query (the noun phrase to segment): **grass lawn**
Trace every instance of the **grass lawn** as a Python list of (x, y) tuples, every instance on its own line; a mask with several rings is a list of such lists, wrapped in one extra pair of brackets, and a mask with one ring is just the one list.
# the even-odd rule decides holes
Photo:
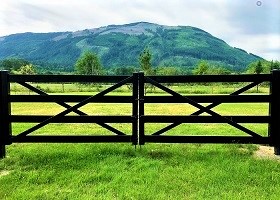
[[(237, 199), (279, 199), (280, 193), (280, 164), (279, 160), (255, 158), (254, 154), (259, 145), (225, 144), (149, 144), (136, 148), (130, 144), (13, 144), (7, 147), (7, 158), (0, 160), (0, 199), (110, 199)], [(177, 127), (165, 134), (218, 135), (245, 135), (239, 131), (227, 125), (215, 124), (185, 124)], [(34, 134), (111, 134), (97, 125), (89, 124), (51, 124), (39, 130)], [(268, 115), (268, 105), (260, 103), (255, 104), (223, 104), (213, 110), (225, 115)], [(12, 108), (13, 114), (54, 114), (64, 110), (60, 107), (52, 104), (13, 103)], [(107, 115), (119, 115), (121, 110), (123, 115), (131, 113), (131, 104), (90, 104), (80, 109), (90, 114)], [(145, 111), (148, 114), (189, 114), (197, 110), (189, 105), (179, 104), (164, 105), (157, 104), (148, 104)], [(248, 124), (244, 125), (263, 135), (267, 135), (267, 125), (261, 124), (257, 125)], [(13, 131), (15, 135), (33, 124), (13, 124)], [(166, 124), (149, 124), (145, 127), (148, 135)], [(131, 126), (126, 124), (111, 125), (129, 134), (131, 133)]]

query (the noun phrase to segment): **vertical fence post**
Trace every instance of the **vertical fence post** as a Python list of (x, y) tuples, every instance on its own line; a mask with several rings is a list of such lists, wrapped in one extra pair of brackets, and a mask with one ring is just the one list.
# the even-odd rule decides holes
[(11, 124), (9, 118), (11, 112), (10, 107), (10, 103), (8, 98), (9, 96), (10, 89), (10, 85), (8, 79), (8, 71), (0, 71), (0, 117), (0, 159), (3, 158), (5, 158), (6, 154), (6, 152), (5, 145), (10, 144), (11, 140)]
[(144, 145), (145, 143), (145, 136), (144, 132), (145, 130), (144, 125), (145, 125), (142, 119), (143, 119), (142, 116), (144, 116), (144, 86), (145, 82), (144, 77), (144, 72), (140, 72), (139, 75), (139, 145)]
[(280, 120), (280, 70), (273, 70), (272, 73), (272, 79), (270, 85), (270, 91), (271, 99), (269, 107), (270, 118), (271, 118), (269, 126), (269, 131), (270, 145), (274, 146), (274, 151), (275, 155), (280, 155), (280, 124), (279, 126)]
[(133, 98), (132, 109), (133, 120), (132, 129), (132, 143), (133, 145), (137, 145), (138, 143), (138, 121), (139, 117), (138, 112), (138, 73), (133, 73), (133, 77), (132, 86), (133, 89), (132, 94)]

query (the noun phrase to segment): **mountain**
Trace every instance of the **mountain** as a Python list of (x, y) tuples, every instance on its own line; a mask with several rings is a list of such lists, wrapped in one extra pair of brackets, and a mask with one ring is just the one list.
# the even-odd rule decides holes
[(249, 54), (245, 51), (241, 49), (232, 47), (222, 40), (213, 36), (205, 31), (191, 26), (167, 26), (144, 22), (139, 22), (123, 25), (110, 25), (103, 27), (73, 32), (35, 33), (23, 33), (0, 37), (0, 59), (12, 57), (24, 58), (34, 63), (46, 65), (50, 64), (65, 67), (72, 71), (75, 62), (82, 52), (86, 50), (91, 50), (95, 52), (100, 56), (102, 63), (105, 67), (134, 66), (138, 66), (138, 57), (145, 47), (149, 48), (152, 54), (152, 62), (153, 66), (175, 66), (185, 68), (192, 68), (201, 60), (207, 60), (212, 63), (218, 64), (221, 66), (238, 71), (243, 70), (248, 64), (261, 58), (253, 54)]

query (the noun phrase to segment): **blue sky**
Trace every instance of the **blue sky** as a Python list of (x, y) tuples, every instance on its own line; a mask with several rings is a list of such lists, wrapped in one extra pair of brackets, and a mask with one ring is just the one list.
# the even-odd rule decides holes
[(141, 21), (175, 26), (177, 25), (192, 26), (200, 28), (225, 41), (232, 46), (238, 47), (250, 52), (261, 56), (270, 60), (280, 60), (280, 0), (188, 0), (174, 0), (170, 1), (154, 0), (63, 0), (57, 1), (53, 0), (0, 0), (0, 36), (3, 36), (15, 33), (30, 32), (45, 32), (74, 31), (99, 27), (114, 24), (123, 24)]

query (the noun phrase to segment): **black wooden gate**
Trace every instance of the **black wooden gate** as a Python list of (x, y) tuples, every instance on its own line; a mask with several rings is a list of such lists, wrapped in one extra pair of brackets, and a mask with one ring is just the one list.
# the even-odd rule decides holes
[[(273, 71), (273, 74), (261, 75), (214, 75), (192, 76), (143, 76), (143, 74), (139, 74), (139, 144), (142, 145), (147, 142), (160, 143), (242, 143), (269, 144), (275, 146), (279, 146), (280, 142), (280, 131), (278, 123), (280, 122), (280, 94), (280, 80), (279, 71)], [(230, 83), (237, 82), (247, 82), (249, 84), (228, 95), (206, 95), (184, 96), (166, 87), (161, 83), (192, 83), (205, 82), (226, 82)], [(228, 124), (240, 130), (249, 136), (206, 136), (202, 132), (201, 136), (182, 135), (178, 136), (171, 135), (162, 135), (166, 132), (183, 123), (223, 123)], [(269, 103), (270, 110), (267, 116), (223, 116), (216, 112), (212, 111), (213, 108), (223, 103), (255, 103), (262, 102)], [(146, 103), (187, 103), (199, 109), (188, 116), (152, 115), (145, 115), (144, 111)], [(270, 95), (239, 95), (262, 82), (270, 82), (271, 88)], [(268, 136), (262, 136), (243, 126), (239, 123), (265, 123), (269, 125), (269, 131)], [(144, 96), (144, 84), (148, 83), (166, 92), (170, 96)], [(169, 123), (171, 124), (149, 135), (145, 135), (145, 123)], [(202, 106), (201, 103), (211, 103), (207, 106)], [(204, 113), (211, 115), (209, 116), (200, 116)], [(279, 154), (279, 148), (276, 148), (277, 154)]]
[[(150, 142), (157, 143), (239, 143), (268, 144), (275, 147), (275, 154), (280, 155), (280, 129), (278, 124), (280, 120), (280, 71), (274, 71), (270, 74), (250, 75), (214, 75), (192, 76), (144, 76), (144, 73), (134, 73), (133, 76), (91, 76), (69, 75), (9, 75), (7, 71), (1, 71), (0, 91), (1, 95), (0, 104), (1, 125), (0, 140), (0, 157), (5, 157), (5, 145), (9, 145), (13, 143), (34, 142), (55, 142), (62, 143), (69, 142), (73, 143), (92, 142), (128, 142), (134, 145), (143, 145)], [(112, 83), (116, 83), (98, 94), (92, 96), (80, 95), (49, 95), (43, 91), (29, 84), (31, 82), (69, 82)], [(206, 95), (184, 96), (163, 85), (169, 83), (197, 83), (199, 82), (226, 82), (230, 83), (243, 82), (247, 82), (247, 85), (228, 95)], [(238, 129), (247, 134), (247, 136), (206, 136), (202, 134), (201, 136), (183, 135), (174, 136), (164, 135), (164, 133), (183, 123), (221, 123), (228, 124)], [(56, 135), (29, 135), (33, 132), (50, 123), (95, 123), (115, 134), (108, 136), (102, 135), (66, 136)], [(253, 103), (262, 102), (269, 103), (269, 112), (267, 116), (223, 116), (211, 109), (223, 103), (242, 103), (240, 102)], [(12, 102), (55, 102), (66, 109), (62, 112), (53, 116), (31, 115), (13, 115), (10, 110)], [(131, 115), (127, 116), (92, 116), (79, 110), (83, 106), (91, 102), (102, 103), (132, 103), (132, 108)], [(145, 105), (148, 103), (187, 103), (199, 109), (188, 116), (150, 115), (145, 115)], [(239, 95), (262, 82), (270, 82), (270, 95)], [(264, 123), (269, 125), (267, 136), (263, 136), (241, 125), (241, 123)], [(15, 82), (40, 95), (10, 95), (10, 83)], [(11, 124), (17, 122), (34, 122), (39, 123), (17, 135), (13, 135), (12, 131)], [(132, 84), (132, 96), (107, 96), (106, 94), (126, 84)], [(169, 95), (163, 96), (145, 96), (145, 84), (149, 84), (166, 92)], [(171, 124), (149, 135), (146, 134), (145, 123), (169, 123)], [(130, 123), (132, 127), (130, 134), (126, 134), (112, 127), (107, 123)], [(67, 116), (71, 112), (75, 112), (79, 116)], [(64, 102), (79, 102), (73, 106)], [(200, 103), (211, 103), (205, 107)], [(207, 116), (200, 114), (207, 113)]]
[[(5, 157), (5, 145), (9, 145), (13, 143), (41, 143), (87, 143), (110, 142), (127, 142), (137, 146), (138, 142), (138, 84), (138, 75), (128, 76), (92, 76), (70, 75), (10, 75), (5, 71), (1, 71), (1, 81), (0, 85), (1, 99), (1, 105), (0, 110), (1, 120), (0, 124), (1, 128), (0, 140), (1, 148), (0, 157)], [(26, 82), (34, 82), (38, 83), (42, 82), (53, 83), (68, 82), (75, 83), (115, 83), (114, 85), (92, 96), (84, 95), (50, 95)], [(32, 135), (33, 132), (51, 123), (95, 123), (112, 132), (115, 135)], [(53, 116), (31, 115), (15, 115), (11, 114), (11, 102), (54, 102), (65, 108), (65, 110)], [(131, 115), (127, 116), (93, 116), (79, 110), (83, 106), (91, 102), (100, 103), (128, 103), (132, 104), (132, 108)], [(15, 82), (40, 95), (10, 95), (10, 83), (12, 83)], [(132, 96), (106, 96), (108, 93), (126, 84), (132, 84)], [(16, 135), (12, 134), (11, 123), (23, 123), (26, 122), (33, 122), (38, 124)], [(132, 131), (129, 135), (122, 132), (107, 124), (110, 123), (130, 123), (132, 127)], [(64, 102), (79, 102), (73, 106), (71, 106)], [(73, 112), (79, 115), (77, 116), (67, 116), (67, 114)]]

